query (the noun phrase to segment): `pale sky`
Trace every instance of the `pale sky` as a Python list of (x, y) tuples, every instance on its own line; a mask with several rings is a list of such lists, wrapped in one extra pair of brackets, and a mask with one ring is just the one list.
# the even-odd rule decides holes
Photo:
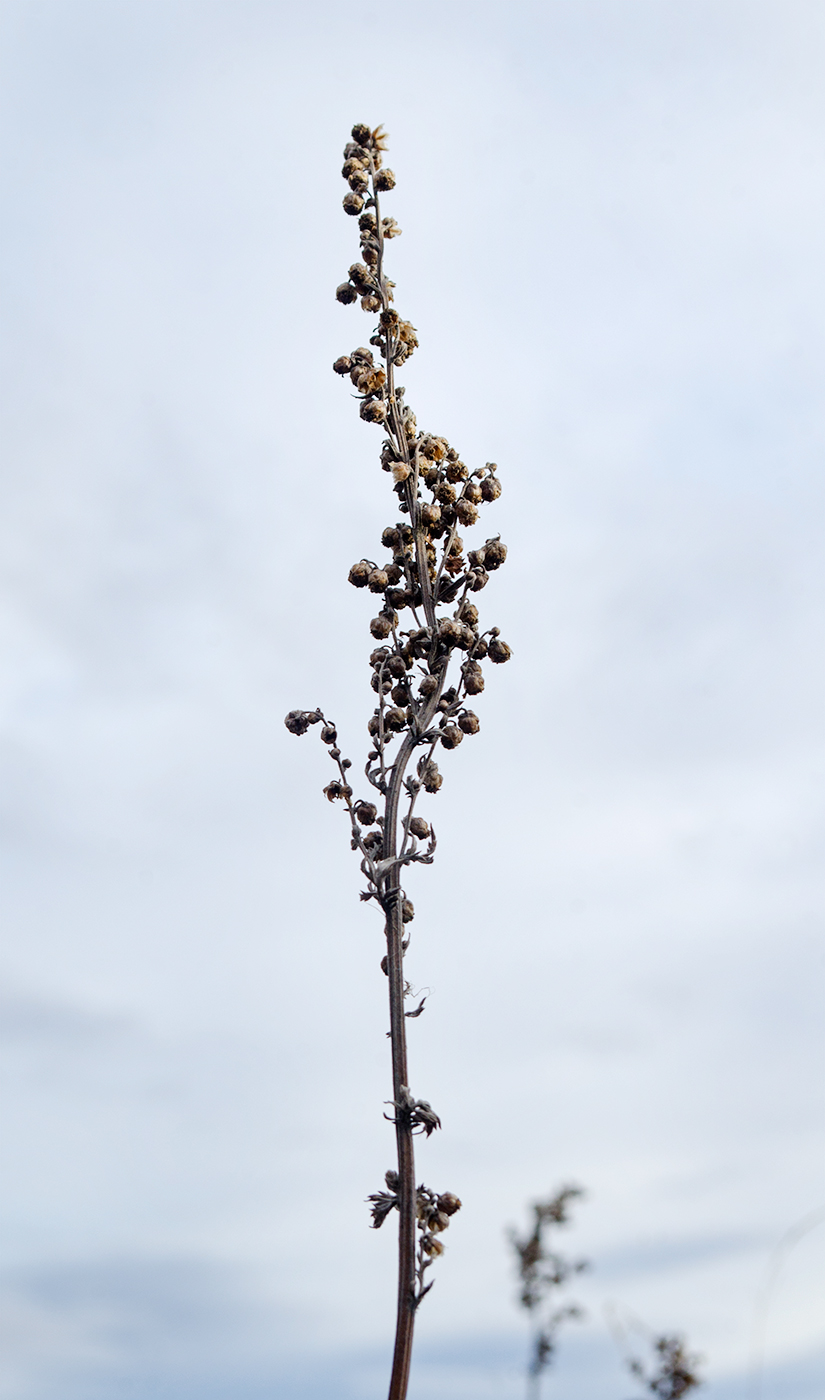
[(365, 761), (370, 605), (345, 579), (395, 514), (376, 429), (364, 425), (330, 362), (369, 338), (370, 319), (333, 299), (358, 246), (342, 207), (341, 150), (354, 120), (386, 124), (398, 187), (385, 203), (405, 232), (389, 249), (397, 303), (422, 340), (403, 378), (421, 427), (448, 436), (471, 466), (498, 461), (505, 493), (485, 518), (511, 552), (478, 603), (515, 652), (479, 699), (482, 734), (443, 760), (444, 788), (427, 809), (440, 835), (437, 863), (407, 881), (417, 912), (408, 975), (432, 996), (410, 1033), (414, 1085), (445, 1125), (419, 1152), (419, 1178), (464, 1199), (420, 1319), (410, 1400), (521, 1400), (527, 1343), (504, 1233), (536, 1198), (573, 1179), (589, 1189), (564, 1244), (595, 1265), (576, 1291), (590, 1317), (563, 1340), (547, 1400), (628, 1400), (631, 1393), (604, 1309), (686, 1336), (703, 1358), (707, 1400), (756, 1400), (753, 1352), (765, 1354), (760, 1400), (820, 1400), (825, 1388), (825, 1222), (805, 1233), (776, 1273), (763, 1335), (753, 1330), (773, 1251), (788, 1229), (825, 1207), (822, 1046), (825, 796), (823, 474), (825, 439), (825, 12), (795, 0), (638, 0), (377, 4), (20, 0), (0, 5), (3, 362), (2, 663), (3, 1088), (0, 1400), (379, 1400), (386, 1390), (394, 1310), (394, 1239), (369, 1230), (365, 1200), (393, 1161), (381, 921), (356, 898), (361, 881), (343, 817), (320, 794), (331, 773), (315, 733), (298, 742), (282, 728), (286, 709), (324, 705), (357, 769)]

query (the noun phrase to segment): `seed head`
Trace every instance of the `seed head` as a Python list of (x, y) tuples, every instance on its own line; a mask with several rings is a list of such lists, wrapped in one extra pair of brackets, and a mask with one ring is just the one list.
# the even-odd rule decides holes
[(375, 177), (375, 187), (377, 191), (383, 192), (392, 190), (396, 184), (396, 178), (392, 170), (387, 168), (378, 171)]
[(477, 715), (473, 711), (465, 710), (458, 716), (458, 725), (463, 732), (470, 735), (478, 733), (480, 728), (480, 722)]
[(349, 215), (354, 216), (360, 214), (364, 206), (364, 201), (362, 197), (353, 191), (349, 191), (344, 197), (342, 202), (345, 212)]
[(428, 823), (423, 818), (417, 817), (413, 817), (410, 821), (409, 826), (409, 830), (413, 836), (419, 839), (425, 840), (429, 838), (430, 834), (430, 828)]
[(502, 664), (509, 660), (511, 656), (511, 648), (496, 636), (488, 643), (488, 654), (491, 661), (498, 664)]
[(364, 801), (359, 801), (354, 808), (354, 812), (357, 820), (367, 827), (375, 823), (377, 815), (377, 809), (374, 804)]
[(368, 146), (371, 142), (372, 136), (372, 132), (368, 125), (362, 123), (358, 123), (353, 126), (351, 133), (353, 141), (363, 147)]
[(447, 725), (441, 732), (440, 738), (442, 746), (449, 750), (456, 748), (461, 742), (464, 736), (462, 730), (454, 725)]
[(363, 559), (352, 566), (348, 575), (348, 580), (354, 587), (361, 588), (367, 586), (374, 567), (367, 561)]

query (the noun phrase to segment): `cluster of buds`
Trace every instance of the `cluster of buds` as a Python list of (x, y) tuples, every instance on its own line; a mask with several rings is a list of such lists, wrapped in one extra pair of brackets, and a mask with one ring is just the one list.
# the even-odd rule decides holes
[[(461, 1209), (462, 1201), (452, 1192), (437, 1193), (422, 1184), (417, 1187), (415, 1202), (415, 1216), (419, 1234), (418, 1245), (416, 1306), (433, 1285), (424, 1285), (424, 1276), (434, 1259), (444, 1253), (444, 1243), (440, 1237), (450, 1225), (451, 1217)], [(391, 1169), (384, 1174), (387, 1190), (373, 1193), (367, 1199), (371, 1206), (372, 1228), (379, 1229), (392, 1211), (399, 1208), (399, 1174)]]

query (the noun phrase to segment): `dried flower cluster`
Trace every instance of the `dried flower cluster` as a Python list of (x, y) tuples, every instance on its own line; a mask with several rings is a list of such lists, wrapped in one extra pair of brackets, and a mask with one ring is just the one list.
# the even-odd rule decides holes
[(648, 1393), (662, 1400), (679, 1400), (690, 1391), (703, 1383), (697, 1373), (698, 1358), (687, 1353), (684, 1338), (677, 1335), (662, 1335), (654, 1340), (653, 1347), (656, 1359), (654, 1370), (648, 1373), (642, 1363), (634, 1359), (628, 1363), (631, 1373), (643, 1383)]
[(424, 1010), (404, 1011), (404, 1000), (411, 990), (402, 970), (415, 908), (400, 883), (404, 867), (433, 861), (437, 841), (430, 823), (415, 812), (421, 793), (437, 794), (443, 781), (435, 753), (452, 750), (480, 729), (478, 716), (468, 703), (485, 689), (485, 663), (503, 664), (512, 653), (496, 627), (482, 630), (473, 598), (507, 559), (507, 549), (497, 534), (468, 549), (460, 532), (476, 525), (480, 511), (502, 494), (496, 464), (469, 469), (446, 438), (421, 431), (395, 375), (419, 346), (417, 331), (393, 306), (394, 284), (385, 276), (385, 244), (402, 232), (393, 218), (381, 216), (379, 196), (395, 188), (395, 175), (382, 164), (387, 141), (383, 131), (358, 124), (344, 150), (345, 212), (358, 220), (360, 255), (335, 293), (339, 304), (359, 304), (374, 319), (369, 344), (337, 358), (333, 370), (352, 384), (361, 418), (383, 430), (379, 464), (392, 479), (398, 519), (382, 531), (380, 559), (360, 558), (349, 571), (349, 583), (381, 600), (368, 626), (375, 645), (368, 660), (375, 704), (367, 725), (370, 741), (365, 774), (381, 802), (355, 797), (350, 781), (351, 762), (341, 756), (335, 727), (318, 711), (290, 711), (285, 725), (299, 735), (318, 722), (338, 774), (323, 790), (329, 800), (343, 802), (350, 820), (352, 848), (359, 853), (366, 886), (361, 898), (376, 901), (384, 914), (387, 948), (380, 966), (389, 979), (394, 1111), (398, 1156), (391, 1201), (384, 1210), (385, 1193), (371, 1197), (376, 1226), (395, 1208), (400, 1212), (398, 1321), (390, 1400), (403, 1400), (408, 1382), (414, 1311), (429, 1287), (422, 1284), (424, 1271), (444, 1247), (438, 1236), (461, 1202), (449, 1193), (436, 1195), (415, 1184), (412, 1138), (417, 1130), (429, 1135), (441, 1122), (425, 1100), (415, 1099), (408, 1086), (405, 1021)]
[[(522, 1238), (514, 1231), (510, 1231), (510, 1241), (517, 1256), (521, 1288), (519, 1302), (536, 1321), (528, 1373), (531, 1394), (538, 1396), (541, 1378), (553, 1359), (557, 1343), (557, 1333), (563, 1322), (582, 1317), (582, 1309), (576, 1304), (554, 1305), (551, 1301), (559, 1290), (574, 1276), (589, 1267), (587, 1261), (568, 1259), (546, 1244), (546, 1231), (569, 1223), (570, 1202), (584, 1195), (580, 1187), (566, 1185), (545, 1202), (535, 1203), (532, 1208), (534, 1219), (532, 1231)], [(543, 1315), (539, 1312), (546, 1302), (548, 1306)]]

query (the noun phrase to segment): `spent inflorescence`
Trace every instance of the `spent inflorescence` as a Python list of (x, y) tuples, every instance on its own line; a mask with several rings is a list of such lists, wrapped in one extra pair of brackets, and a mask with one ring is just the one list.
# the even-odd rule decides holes
[[(335, 725), (319, 709), (290, 711), (286, 728), (299, 735), (317, 723), (337, 772), (323, 790), (331, 802), (341, 801), (349, 817), (352, 848), (359, 853), (366, 884), (361, 899), (375, 901), (384, 914), (387, 947), (380, 966), (388, 978), (393, 1065), (392, 1121), (396, 1126), (399, 1160), (394, 1189), (371, 1197), (376, 1226), (398, 1207), (402, 1286), (399, 1296), (399, 1330), (390, 1396), (405, 1395), (412, 1325), (401, 1314), (412, 1313), (425, 1292), (424, 1271), (444, 1247), (439, 1237), (460, 1204), (457, 1197), (414, 1186), (412, 1134), (432, 1132), (440, 1122), (426, 1101), (413, 1097), (408, 1085), (405, 1020), (422, 1012), (403, 1010), (412, 989), (402, 973), (415, 909), (400, 881), (404, 868), (433, 861), (437, 841), (430, 821), (416, 811), (421, 794), (437, 794), (443, 782), (437, 756), (479, 733), (480, 721), (471, 705), (485, 688), (485, 665), (507, 663), (512, 652), (495, 626), (482, 630), (475, 599), (508, 556), (499, 534), (467, 547), (462, 533), (476, 525), (482, 511), (502, 494), (496, 463), (470, 468), (444, 436), (421, 430), (396, 375), (419, 347), (418, 332), (394, 307), (394, 285), (385, 272), (386, 245), (402, 232), (393, 218), (381, 215), (380, 197), (396, 188), (395, 174), (384, 165), (386, 135), (358, 123), (344, 149), (345, 211), (358, 222), (360, 255), (335, 293), (343, 306), (359, 304), (372, 320), (368, 343), (338, 357), (332, 368), (351, 383), (361, 419), (383, 431), (379, 463), (391, 481), (396, 517), (381, 533), (379, 559), (361, 557), (349, 570), (349, 584), (381, 601), (368, 626), (374, 644), (368, 660), (375, 703), (367, 724), (370, 744), (364, 773), (374, 795), (356, 796), (352, 783), (352, 762), (341, 754)], [(416, 1223), (420, 1237), (414, 1250)]]
[(533, 1320), (534, 1328), (528, 1372), (530, 1394), (538, 1395), (542, 1376), (551, 1364), (555, 1354), (559, 1329), (565, 1321), (582, 1318), (582, 1310), (577, 1303), (556, 1303), (560, 1290), (576, 1275), (588, 1268), (588, 1261), (570, 1259), (550, 1244), (551, 1232), (570, 1223), (570, 1204), (584, 1194), (580, 1186), (566, 1185), (545, 1201), (534, 1203), (532, 1207), (533, 1221), (532, 1229), (523, 1236), (511, 1230), (508, 1237), (517, 1257), (520, 1286), (519, 1302)]

